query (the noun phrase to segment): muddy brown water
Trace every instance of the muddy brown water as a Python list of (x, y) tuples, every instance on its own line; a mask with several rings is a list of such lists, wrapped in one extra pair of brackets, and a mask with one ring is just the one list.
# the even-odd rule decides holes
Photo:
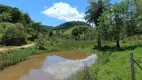
[(96, 61), (97, 57), (95, 54), (87, 54), (82, 52), (78, 50), (73, 50), (75, 51), (63, 52), (59, 52), (44, 54), (40, 55), (36, 55), (31, 57), (27, 60), (23, 62), (17, 64), (9, 67), (2, 71), (0, 71), (0, 80), (63, 80), (69, 77), (70, 75), (75, 73), (80, 70), (86, 65), (90, 66)]

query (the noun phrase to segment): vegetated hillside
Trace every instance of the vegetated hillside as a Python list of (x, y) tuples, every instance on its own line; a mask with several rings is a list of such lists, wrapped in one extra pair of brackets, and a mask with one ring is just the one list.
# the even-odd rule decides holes
[(73, 27), (71, 28), (70, 28), (64, 31), (63, 34), (66, 35), (66, 34), (71, 35), (72, 31), (77, 27)]
[(22, 23), (24, 25), (29, 24), (31, 21), (32, 23), (32, 21), (28, 13), (24, 13), (17, 8), (4, 5), (1, 4), (0, 7), (0, 22), (4, 22), (17, 23)]
[(88, 26), (90, 25), (84, 22), (78, 21), (70, 21), (72, 22), (67, 22), (59, 25), (54, 28), (56, 30), (68, 29), (73, 27), (76, 26)]
[[(17, 8), (16, 7), (12, 7), (0, 4), (0, 30), (1, 28), (0, 33), (0, 43), (1, 43), (5, 45), (11, 45), (12, 42), (12, 45), (16, 45), (17, 43), (17, 41), (20, 41), (21, 43), (17, 45), (19, 45), (23, 43), (25, 44), (25, 42), (29, 40), (33, 40), (37, 38), (39, 33), (43, 33), (48, 31), (51, 27), (43, 25), (39, 22), (34, 22), (30, 17), (28, 13), (25, 13), (21, 11)], [(15, 41), (16, 43), (14, 43)]]
[(54, 29), (54, 27), (52, 26), (43, 25), (45, 28), (50, 29)]

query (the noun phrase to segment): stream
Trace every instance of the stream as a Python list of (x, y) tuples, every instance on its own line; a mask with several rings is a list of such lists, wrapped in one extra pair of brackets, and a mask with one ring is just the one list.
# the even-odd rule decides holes
[(67, 78), (73, 74), (74, 74), (78, 71), (84, 68), (85, 65), (90, 66), (96, 61), (97, 57), (95, 54), (90, 54), (84, 53), (78, 50), (73, 50), (75, 51), (61, 52), (57, 52), (53, 53), (43, 54), (32, 56), (27, 60), (17, 64), (9, 67), (1, 71), (0, 72), (0, 80), (63, 80)]

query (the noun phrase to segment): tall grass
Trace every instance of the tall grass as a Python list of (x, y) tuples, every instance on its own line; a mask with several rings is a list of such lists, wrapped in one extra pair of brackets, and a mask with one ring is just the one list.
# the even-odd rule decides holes
[[(87, 68), (89, 69), (84, 69), (84, 71), (81, 71), (78, 75), (79, 79), (78, 77), (77, 80), (82, 80), (80, 79), (84, 80), (86, 77), (87, 79), (89, 75), (91, 79), (89, 80), (129, 80), (131, 79), (130, 64), (129, 55), (130, 57), (130, 52), (133, 52), (134, 54), (134, 58), (139, 65), (142, 66), (142, 41), (138, 40), (140, 41), (131, 41), (123, 43), (122, 41), (121, 46), (121, 50), (111, 50), (108, 48), (109, 50), (100, 51), (98, 50), (94, 50), (94, 53), (96, 53), (98, 57), (98, 59), (96, 63), (91, 67)], [(135, 70), (136, 80), (141, 80), (142, 78), (142, 71), (139, 67), (135, 65)], [(85, 74), (84, 76), (84, 72), (89, 74)], [(83, 77), (84, 79), (82, 79)], [(85, 71), (86, 70), (88, 71)]]
[(17, 49), (10, 51), (0, 52), (0, 70), (1, 70), (7, 67), (15, 64), (28, 59), (29, 56), (34, 55), (46, 53), (51, 52), (53, 52), (58, 51), (56, 49), (52, 48), (47, 49), (43, 50), (36, 49), (36, 48), (37, 47), (33, 46), (25, 49)]
[(11, 65), (13, 65), (27, 59), (29, 56), (33, 54), (33, 51), (29, 48), (27, 49), (22, 49), (14, 50), (6, 52), (0, 52), (0, 69), (3, 69)]
[(94, 42), (92, 41), (82, 41), (68, 40), (64, 40), (60, 41), (61, 42), (57, 45), (55, 45), (58, 50), (69, 50), (80, 49), (84, 49), (88, 48), (90, 48), (88, 49), (93, 48)]

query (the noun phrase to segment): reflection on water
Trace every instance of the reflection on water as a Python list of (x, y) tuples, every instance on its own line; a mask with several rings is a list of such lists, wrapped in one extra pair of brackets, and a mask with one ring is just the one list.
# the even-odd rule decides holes
[(62, 80), (68, 77), (72, 74), (73, 74), (84, 67), (84, 65), (88, 65), (89, 66), (93, 63), (94, 63), (97, 58), (97, 56), (95, 55), (89, 55), (76, 50), (77, 51), (65, 52), (52, 53), (49, 55), (40, 55), (32, 57), (30, 60), (23, 62), (14, 66), (8, 68), (1, 72), (0, 73), (0, 79), (5, 80)]

